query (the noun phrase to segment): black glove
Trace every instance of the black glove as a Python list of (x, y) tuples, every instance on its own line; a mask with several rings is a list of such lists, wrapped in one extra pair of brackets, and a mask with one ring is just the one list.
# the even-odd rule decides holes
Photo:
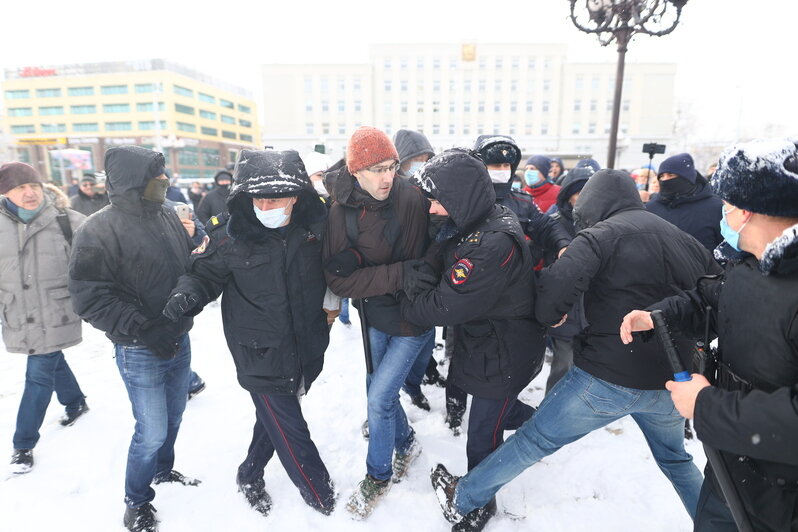
[(416, 297), (422, 293), (433, 289), (437, 286), (438, 278), (433, 269), (426, 261), (418, 259), (419, 260), (408, 260), (403, 262), (403, 289), (409, 300), (414, 301)]
[(162, 312), (163, 316), (174, 322), (177, 322), (181, 316), (185, 315), (186, 313), (197, 305), (198, 301), (196, 297), (190, 294), (187, 295), (180, 292), (178, 292), (171, 295), (166, 304)]
[(178, 349), (177, 339), (179, 335), (179, 328), (177, 324), (164, 316), (159, 316), (158, 318), (145, 322), (141, 327), (139, 331), (138, 336), (145, 346), (149, 349), (160, 359), (165, 360), (169, 360), (175, 357)]
[(361, 255), (355, 248), (348, 248), (331, 257), (327, 262), (324, 269), (330, 274), (342, 277), (347, 277), (356, 271), (358, 268), (363, 266), (363, 260)]

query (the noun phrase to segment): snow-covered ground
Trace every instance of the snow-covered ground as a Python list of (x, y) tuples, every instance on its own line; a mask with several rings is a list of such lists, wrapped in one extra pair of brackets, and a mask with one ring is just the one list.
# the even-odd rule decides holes
[[(429, 470), (440, 461), (458, 475), (466, 472), (465, 436), (454, 437), (444, 425), (444, 393), (440, 387), (423, 387), (432, 405), (432, 413), (419, 411), (403, 396), (403, 404), (424, 449), (405, 481), (395, 486), (367, 522), (354, 522), (342, 504), (365, 472), (366, 441), (360, 436), (360, 425), (365, 418), (364, 367), (357, 314), (353, 312), (351, 329), (335, 324), (323, 371), (302, 404), (313, 437), (339, 491), (338, 508), (329, 518), (307, 508), (275, 456), (266, 469), (265, 484), (275, 504), (268, 518), (252, 511), (236, 489), (235, 472), (250, 442), (255, 410), (248, 395), (236, 382), (234, 367), (223, 337), (219, 306), (210, 306), (196, 320), (192, 335), (194, 369), (207, 381), (207, 389), (187, 405), (176, 447), (176, 470), (203, 480), (199, 487), (156, 485), (155, 505), (162, 532), (239, 530), (410, 531), (443, 531), (451, 529), (441, 514), (429, 482)], [(65, 352), (92, 409), (72, 427), (62, 428), (57, 422), (64, 410), (53, 397), (34, 453), (35, 469), (27, 475), (8, 477), (0, 466), (0, 532), (67, 531), (95, 532), (122, 531), (124, 470), (133, 423), (129, 402), (112, 356), (111, 343), (98, 331), (84, 325), (84, 343)], [(559, 531), (689, 531), (693, 526), (674, 491), (656, 465), (639, 430), (629, 417), (564, 448), (528, 470), (498, 494), (499, 513), (487, 527), (488, 532), (532, 530)], [(26, 356), (0, 351), (0, 439), (7, 451), (2, 460), (10, 459), (16, 414), (23, 387)], [(547, 366), (520, 398), (536, 406), (541, 400), (548, 370)], [(701, 469), (706, 461), (699, 443), (687, 442)]]

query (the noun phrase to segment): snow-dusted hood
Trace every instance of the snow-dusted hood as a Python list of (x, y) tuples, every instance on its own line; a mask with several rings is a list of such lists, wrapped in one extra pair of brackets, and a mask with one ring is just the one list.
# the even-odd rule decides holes
[(616, 170), (607, 169), (596, 172), (587, 182), (582, 190), (573, 210), (573, 219), (577, 230), (589, 228), (619, 212), (634, 209), (643, 209), (644, 207), (634, 181), (628, 173)]

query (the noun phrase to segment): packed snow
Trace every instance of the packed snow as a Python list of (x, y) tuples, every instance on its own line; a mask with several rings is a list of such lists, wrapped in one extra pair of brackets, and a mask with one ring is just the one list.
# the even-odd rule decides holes
[[(424, 449), (405, 480), (394, 486), (369, 519), (363, 522), (353, 521), (344, 508), (345, 500), (365, 473), (366, 443), (359, 430), (365, 416), (365, 372), (357, 313), (353, 311), (351, 328), (335, 323), (323, 371), (302, 404), (312, 434), (340, 494), (334, 515), (326, 517), (307, 507), (275, 456), (266, 468), (265, 483), (275, 505), (267, 518), (250, 508), (235, 486), (236, 470), (249, 445), (255, 416), (249, 394), (237, 385), (234, 367), (223, 337), (219, 305), (213, 304), (197, 317), (190, 337), (194, 346), (192, 367), (206, 380), (207, 389), (188, 403), (176, 447), (176, 470), (202, 480), (201, 486), (159, 485), (154, 503), (162, 532), (240, 530), (405, 531), (445, 531), (451, 528), (442, 516), (429, 480), (430, 470), (440, 461), (456, 474), (466, 473), (465, 434), (455, 438), (444, 424), (444, 389), (423, 386), (433, 408), (430, 414), (415, 408), (404, 394), (401, 400)], [(34, 455), (35, 468), (27, 475), (0, 474), (0, 531), (26, 532), (63, 531), (99, 532), (122, 531), (125, 462), (134, 422), (125, 390), (112, 357), (112, 346), (102, 333), (84, 324), (84, 343), (66, 350), (67, 359), (87, 397), (91, 410), (72, 427), (64, 428), (57, 422), (64, 409), (53, 396)], [(485, 527), (488, 532), (532, 530), (559, 531), (625, 531), (668, 532), (692, 530), (692, 524), (673, 488), (657, 467), (638, 428), (628, 417), (559, 451), (528, 470), (498, 493), (499, 514)], [(15, 419), (24, 383), (26, 355), (9, 354), (0, 348), (0, 441), (6, 442), (6, 460), (10, 460)], [(525, 401), (536, 406), (542, 399), (548, 366), (520, 396)], [(702, 470), (705, 459), (699, 443), (692, 441), (687, 445)]]

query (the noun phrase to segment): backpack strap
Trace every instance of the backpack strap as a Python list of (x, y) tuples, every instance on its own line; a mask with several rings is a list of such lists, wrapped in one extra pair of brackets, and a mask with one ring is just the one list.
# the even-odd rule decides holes
[(70, 246), (72, 245), (72, 241), (73, 233), (68, 214), (66, 211), (59, 209), (56, 220), (60, 227), (65, 239)]

